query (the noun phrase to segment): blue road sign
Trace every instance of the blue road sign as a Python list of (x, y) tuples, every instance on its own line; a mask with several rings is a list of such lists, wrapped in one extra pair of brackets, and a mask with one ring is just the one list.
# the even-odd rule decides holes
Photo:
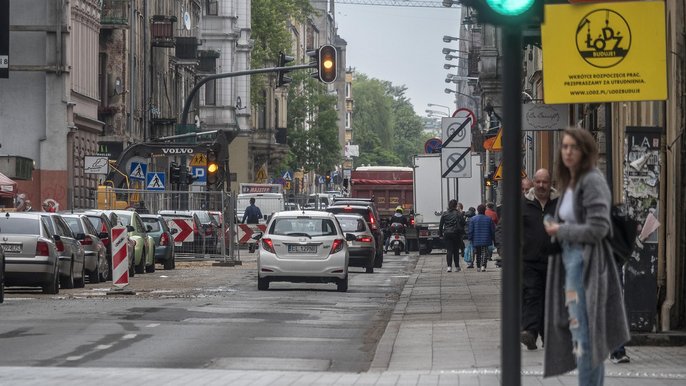
[(129, 176), (131, 179), (146, 180), (147, 170), (147, 163), (133, 162), (131, 164)]
[(442, 140), (438, 138), (432, 138), (428, 140), (425, 143), (424, 149), (426, 154), (440, 153), (441, 152), (442, 144)]
[(207, 182), (206, 167), (202, 167), (194, 166), (192, 168), (192, 174), (195, 178), (194, 184), (195, 183), (200, 183), (204, 184)]
[(165, 185), (166, 177), (164, 172), (151, 172), (146, 175), (146, 190), (165, 190)]

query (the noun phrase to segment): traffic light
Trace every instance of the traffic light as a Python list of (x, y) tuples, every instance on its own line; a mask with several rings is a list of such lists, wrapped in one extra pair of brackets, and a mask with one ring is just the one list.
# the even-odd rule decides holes
[(335, 47), (331, 45), (324, 45), (319, 48), (318, 55), (318, 75), (321, 82), (328, 83), (332, 83), (336, 80), (337, 76), (337, 51)]
[(216, 152), (214, 150), (210, 150), (207, 154), (207, 187), (211, 189), (211, 188), (215, 188), (219, 180), (218, 176), (219, 172), (219, 165)]
[(484, 186), (488, 188), (492, 187), (493, 183), (493, 182), (490, 177), (485, 177), (484, 180)]
[[(285, 76), (291, 70), (279, 70), (277, 76), (277, 88), (291, 83), (292, 78)], [(282, 51), (279, 54), (279, 60), (278, 67), (285, 67), (286, 65), (294, 60), (294, 57), (285, 55)]]
[(180, 166), (174, 162), (170, 162), (169, 180), (170, 184), (179, 184), (180, 182), (181, 173)]
[(461, 0), (462, 5), (470, 7), (477, 11), (477, 17), (480, 23), (498, 26), (520, 26), (523, 28), (530, 24), (541, 24), (543, 21), (545, 0)]
[(184, 166), (181, 174), (181, 178), (184, 182), (187, 185), (191, 185), (198, 178), (193, 175), (192, 170)]

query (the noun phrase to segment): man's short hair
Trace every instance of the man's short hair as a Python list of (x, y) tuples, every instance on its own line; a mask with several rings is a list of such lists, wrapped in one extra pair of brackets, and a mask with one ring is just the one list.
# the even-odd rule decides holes
[(249, 204), (254, 204), (256, 200), (254, 199), (256, 198), (250, 198), (249, 202), (251, 203)]
[(486, 206), (482, 204), (479, 204), (477, 208), (477, 212), (480, 214), (485, 214)]

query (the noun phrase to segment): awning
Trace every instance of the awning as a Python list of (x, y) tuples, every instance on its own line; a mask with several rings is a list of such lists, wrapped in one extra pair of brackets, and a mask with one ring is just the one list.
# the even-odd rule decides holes
[(6, 176), (0, 172), (0, 197), (5, 198), (12, 198), (16, 196), (17, 190), (17, 183)]

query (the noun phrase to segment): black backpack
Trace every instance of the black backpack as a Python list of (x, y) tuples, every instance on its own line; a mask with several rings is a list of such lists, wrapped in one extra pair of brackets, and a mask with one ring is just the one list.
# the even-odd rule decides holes
[(622, 208), (616, 204), (611, 207), (611, 215), (612, 237), (608, 236), (608, 239), (612, 248), (612, 253), (619, 267), (623, 266), (628, 261), (633, 249), (637, 233), (638, 222), (622, 212)]

